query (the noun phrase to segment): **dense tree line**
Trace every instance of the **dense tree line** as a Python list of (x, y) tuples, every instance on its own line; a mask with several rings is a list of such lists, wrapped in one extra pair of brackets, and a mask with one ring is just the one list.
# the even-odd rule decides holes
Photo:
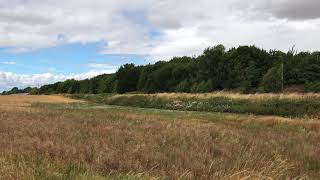
[(209, 92), (217, 90), (237, 90), (245, 93), (256, 92), (277, 92), (281, 91), (283, 87), (289, 87), (296, 86), (303, 87), (306, 91), (315, 92), (320, 91), (320, 52), (296, 52), (293, 49), (286, 53), (274, 50), (267, 51), (253, 46), (241, 46), (237, 48), (232, 48), (228, 50), (222, 45), (208, 48), (199, 57), (176, 57), (169, 61), (160, 61), (155, 63), (142, 66), (136, 66), (133, 64), (126, 64), (120, 67), (116, 73), (112, 74), (105, 74), (89, 79), (78, 81), (72, 79), (65, 81), (43, 86), (38, 89), (32, 89), (32, 93), (44, 94), (61, 93), (91, 93), (95, 94), (100, 93), (124, 93), (136, 91), (148, 93), (165, 92)]
[(38, 88), (33, 88), (29, 87), (22, 89), (17, 88), (19, 87), (15, 87), (13, 88), (9, 91), (4, 91), (0, 94), (2, 95), (6, 95), (17, 94), (28, 94), (26, 93), (33, 94), (37, 94), (38, 92)]

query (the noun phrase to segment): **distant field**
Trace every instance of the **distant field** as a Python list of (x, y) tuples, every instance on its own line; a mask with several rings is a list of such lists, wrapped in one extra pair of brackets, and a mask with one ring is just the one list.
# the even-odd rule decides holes
[(75, 99), (83, 99), (92, 102), (113, 105), (137, 107), (147, 108), (168, 109), (174, 110), (193, 111), (221, 112), (245, 114), (268, 115), (273, 115), (285, 117), (299, 117), (320, 118), (320, 94), (247, 94), (249, 95), (224, 92), (217, 92), (215, 93), (196, 94), (176, 93), (144, 94), (124, 94), (120, 95), (104, 94), (95, 95), (77, 94), (69, 96)]
[(31, 104), (40, 103), (74, 103), (81, 102), (78, 100), (74, 100), (63, 96), (53, 95), (49, 96), (49, 95), (38, 96), (28, 95), (11, 95), (9, 96), (0, 96), (0, 110), (28, 110), (33, 105)]
[[(262, 116), (231, 113), (207, 112), (190, 112), (132, 107), (111, 106), (68, 99), (60, 96), (0, 96), (0, 179), (168, 179), (318, 179), (320, 175), (320, 121), (308, 117), (290, 118), (274, 116)], [(172, 99), (178, 95), (162, 95)]]

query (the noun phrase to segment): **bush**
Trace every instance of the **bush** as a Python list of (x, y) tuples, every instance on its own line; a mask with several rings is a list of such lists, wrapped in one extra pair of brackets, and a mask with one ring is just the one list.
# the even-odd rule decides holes
[(190, 92), (190, 85), (189, 81), (185, 80), (183, 81), (177, 85), (177, 86), (175, 90), (177, 92)]
[(320, 91), (320, 82), (308, 82), (310, 83), (306, 83), (305, 87), (305, 91), (308, 92), (319, 93)]
[(212, 81), (208, 80), (210, 81), (204, 81), (198, 84), (196, 84), (192, 87), (191, 91), (195, 93), (200, 93), (211, 92), (212, 90)]
[(259, 91), (267, 93), (272, 93), (270, 92), (276, 93), (281, 91), (282, 89), (282, 69), (279, 65), (279, 67), (274, 67), (268, 70), (268, 71), (264, 76), (262, 80), (261, 85), (259, 89)]

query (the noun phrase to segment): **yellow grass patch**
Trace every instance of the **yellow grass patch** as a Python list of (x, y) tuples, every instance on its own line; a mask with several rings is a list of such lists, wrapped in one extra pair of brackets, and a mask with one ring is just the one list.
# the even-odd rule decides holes
[[(236, 99), (253, 100), (259, 101), (274, 99), (303, 99), (316, 98), (320, 98), (320, 94), (310, 93), (297, 93), (277, 94), (268, 93), (262, 94), (244, 94), (229, 92), (219, 91), (221, 92), (203, 93), (173, 93), (168, 93), (148, 94), (140, 94), (138, 95), (146, 96), (152, 96), (156, 97), (169, 99), (176, 98), (194, 98), (205, 99), (215, 97), (224, 97), (232, 99)], [(127, 94), (123, 95), (114, 95), (115, 98), (119, 96), (128, 96), (128, 97), (137, 95), (138, 94)]]
[(80, 102), (82, 101), (70, 99), (63, 96), (55, 95), (45, 95), (41, 96), (31, 95), (11, 95), (9, 96), (0, 96), (0, 110), (25, 110), (30, 109), (31, 105), (35, 103), (51, 103), (55, 104), (55, 103), (59, 104), (64, 103), (73, 103)]

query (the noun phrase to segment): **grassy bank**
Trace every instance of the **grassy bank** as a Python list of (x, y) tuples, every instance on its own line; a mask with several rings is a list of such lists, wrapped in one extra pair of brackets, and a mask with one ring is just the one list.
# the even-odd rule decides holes
[(226, 93), (211, 93), (207, 94), (136, 94), (114, 95), (107, 94), (103, 95), (71, 95), (72, 98), (79, 99), (84, 99), (91, 102), (100, 103), (111, 105), (127, 106), (147, 108), (168, 109), (174, 110), (193, 111), (222, 112), (247, 114), (268, 115), (274, 115), (286, 117), (303, 117), (307, 116), (310, 118), (318, 118), (320, 115), (320, 96), (316, 94), (289, 94), (285, 95), (269, 94), (246, 95)]

